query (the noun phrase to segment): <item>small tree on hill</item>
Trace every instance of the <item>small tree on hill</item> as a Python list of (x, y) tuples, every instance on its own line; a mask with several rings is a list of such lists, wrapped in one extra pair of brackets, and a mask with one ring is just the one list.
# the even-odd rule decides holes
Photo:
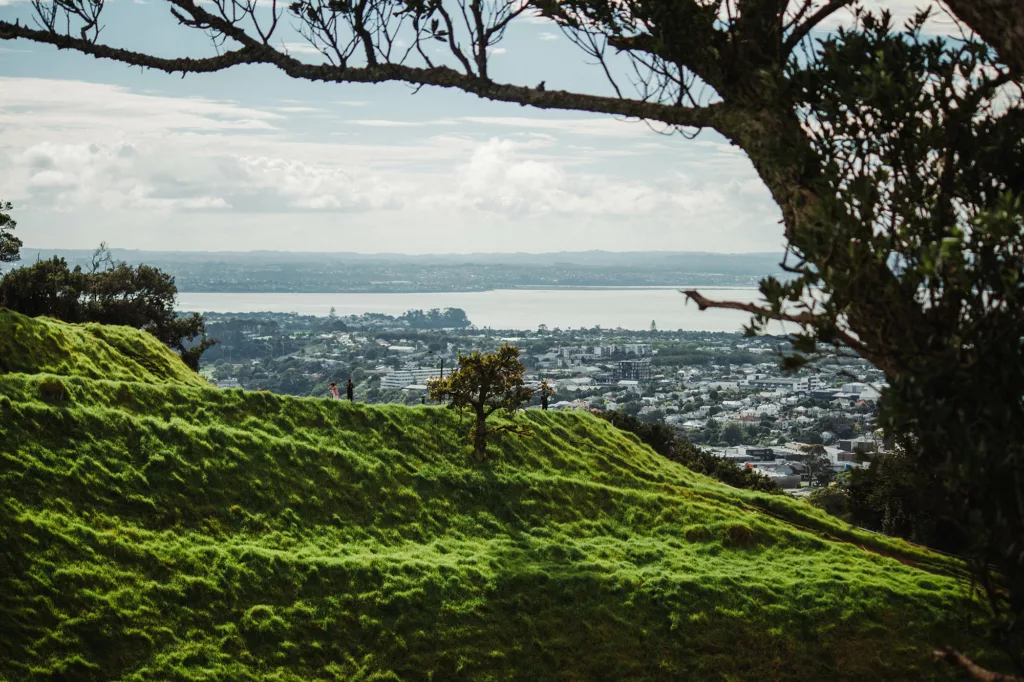
[(525, 368), (519, 358), (519, 349), (506, 343), (498, 351), (491, 353), (474, 352), (469, 355), (459, 355), (459, 368), (447, 377), (430, 381), (430, 398), (434, 400), (449, 399), (449, 408), (454, 409), (472, 408), (475, 418), (470, 434), (476, 460), (485, 459), (488, 435), (502, 431), (513, 431), (521, 435), (528, 433), (527, 429), (514, 424), (506, 424), (499, 426), (487, 426), (487, 419), (496, 411), (504, 411), (510, 418), (530, 400), (534, 390), (523, 385)]
[(7, 262), (13, 262), (20, 259), (20, 249), (22, 245), (21, 240), (14, 236), (12, 233), (17, 224), (7, 212), (13, 209), (12, 203), (0, 200), (0, 263)]

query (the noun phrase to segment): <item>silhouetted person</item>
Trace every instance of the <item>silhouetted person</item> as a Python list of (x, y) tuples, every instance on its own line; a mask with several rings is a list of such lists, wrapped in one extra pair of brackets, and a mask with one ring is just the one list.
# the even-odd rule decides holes
[(421, 404), (425, 404), (425, 396), (421, 396)]
[(541, 404), (542, 410), (548, 410), (548, 396), (546, 392), (542, 392), (541, 399)]
[(346, 386), (346, 391), (348, 399), (351, 403), (354, 399), (354, 385), (351, 379), (348, 379)]

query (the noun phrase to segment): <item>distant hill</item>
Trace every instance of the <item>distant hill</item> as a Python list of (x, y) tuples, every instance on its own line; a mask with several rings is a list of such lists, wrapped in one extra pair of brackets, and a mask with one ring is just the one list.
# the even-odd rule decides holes
[[(173, 274), (181, 291), (340, 292), (391, 292), (472, 291), (505, 288), (550, 286), (661, 286), (694, 285), (754, 286), (760, 278), (772, 274), (780, 275), (781, 254), (765, 253), (722, 254), (683, 252), (619, 252), (591, 251), (548, 253), (470, 254), (439, 254), (425, 255), (281, 252), (167, 252), (112, 249), (113, 257), (133, 264), (147, 263)], [(89, 265), (93, 251), (26, 248), (22, 250), (23, 264), (58, 254), (74, 264)]]
[(0, 679), (99, 680), (940, 680), (946, 672), (930, 663), (930, 648), (951, 643), (986, 662), (995, 659), (961, 629), (969, 606), (958, 563), (901, 542), (851, 529), (801, 502), (726, 487), (660, 457), (631, 436), (588, 414), (526, 411), (532, 437), (502, 439), (482, 465), (470, 462), (459, 415), (438, 407), (370, 406), (204, 387), (152, 336), (117, 328), (98, 330), (1, 313), (0, 349), (19, 349), (0, 380)]

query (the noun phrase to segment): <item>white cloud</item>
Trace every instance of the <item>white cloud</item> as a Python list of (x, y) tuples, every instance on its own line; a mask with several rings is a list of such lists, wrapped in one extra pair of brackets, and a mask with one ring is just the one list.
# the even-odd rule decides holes
[(457, 122), (453, 119), (421, 120), (399, 120), (377, 119), (350, 119), (345, 121), (348, 124), (369, 127), (389, 128), (394, 127), (419, 127), (441, 125), (453, 125)]
[[(277, 99), (271, 111), (228, 101), (139, 94), (120, 87), (85, 82), (0, 78), (0, 185), (17, 206), (29, 244), (88, 247), (103, 240), (125, 247), (195, 249), (253, 248), (432, 251), (508, 249), (513, 234), (517, 247), (532, 250), (579, 248), (714, 248), (717, 239), (758, 251), (767, 245), (755, 233), (766, 225), (770, 249), (779, 241), (776, 211), (745, 158), (721, 143), (656, 138), (642, 125), (602, 118), (551, 119), (522, 116), (478, 116), (434, 119), (378, 120), (335, 121), (319, 135), (308, 132), (309, 112), (322, 102)], [(639, 150), (637, 143), (656, 143), (658, 148)]]
[(290, 54), (314, 55), (322, 58), (323, 56), (322, 52), (309, 42), (284, 42), (281, 47)]
[(542, 41), (555, 41), (559, 39), (558, 35), (552, 32), (546, 31), (542, 32), (538, 35), (538, 39)]
[(262, 157), (244, 157), (237, 160), (237, 167), (246, 190), (275, 192), (282, 198), (287, 206), (304, 209), (323, 210), (366, 210), (398, 207), (399, 201), (396, 186), (379, 177), (346, 171), (342, 168), (325, 164), (311, 164), (283, 159)]

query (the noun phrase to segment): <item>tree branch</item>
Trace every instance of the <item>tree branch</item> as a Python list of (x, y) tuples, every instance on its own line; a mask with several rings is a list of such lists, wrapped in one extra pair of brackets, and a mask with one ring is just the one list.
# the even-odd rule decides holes
[[(738, 310), (777, 321), (790, 322), (802, 325), (813, 325), (822, 321), (822, 317), (813, 313), (807, 312), (793, 314), (778, 312), (752, 304), (733, 301), (713, 301), (705, 297), (695, 290), (679, 290), (690, 300), (697, 304), (700, 311), (710, 308)], [(847, 346), (865, 357), (868, 349), (857, 339), (848, 332), (837, 328), (835, 332), (837, 337)]]
[(965, 671), (972, 677), (980, 682), (1024, 682), (1021, 678), (1017, 677), (993, 672), (980, 667), (963, 655), (951, 648), (947, 647), (946, 649), (933, 651), (936, 661), (943, 661), (948, 663), (953, 666), (961, 668)]
[(308, 64), (250, 38), (242, 48), (209, 58), (164, 58), (94, 43), (67, 35), (34, 29), (14, 23), (0, 21), (0, 40), (24, 39), (55, 46), (59, 49), (72, 49), (95, 57), (170, 73), (206, 73), (219, 71), (241, 64), (269, 64), (277, 67), (292, 77), (311, 81), (373, 83), (395, 81), (457, 89), (488, 99), (531, 106), (537, 108), (605, 113), (640, 119), (655, 120), (679, 127), (715, 127), (724, 108), (724, 104), (718, 103), (703, 107), (685, 107), (553, 90), (545, 90), (484, 80), (444, 67), (419, 68), (398, 64), (383, 64), (356, 68), (330, 64)]
[(852, 4), (855, 0), (832, 0), (830, 3), (822, 7), (816, 12), (809, 17), (802, 23), (798, 25), (786, 40), (783, 46), (783, 54), (787, 55), (817, 26), (824, 20), (837, 11)]
[(60, 49), (71, 49), (103, 59), (109, 59), (135, 66), (154, 69), (170, 73), (178, 72), (187, 73), (205, 73), (223, 70), (240, 64), (257, 63), (261, 61), (256, 50), (246, 47), (209, 58), (162, 58), (119, 48), (115, 48), (66, 35), (30, 28), (19, 24), (0, 21), (0, 40), (27, 39), (35, 42), (53, 45)]

